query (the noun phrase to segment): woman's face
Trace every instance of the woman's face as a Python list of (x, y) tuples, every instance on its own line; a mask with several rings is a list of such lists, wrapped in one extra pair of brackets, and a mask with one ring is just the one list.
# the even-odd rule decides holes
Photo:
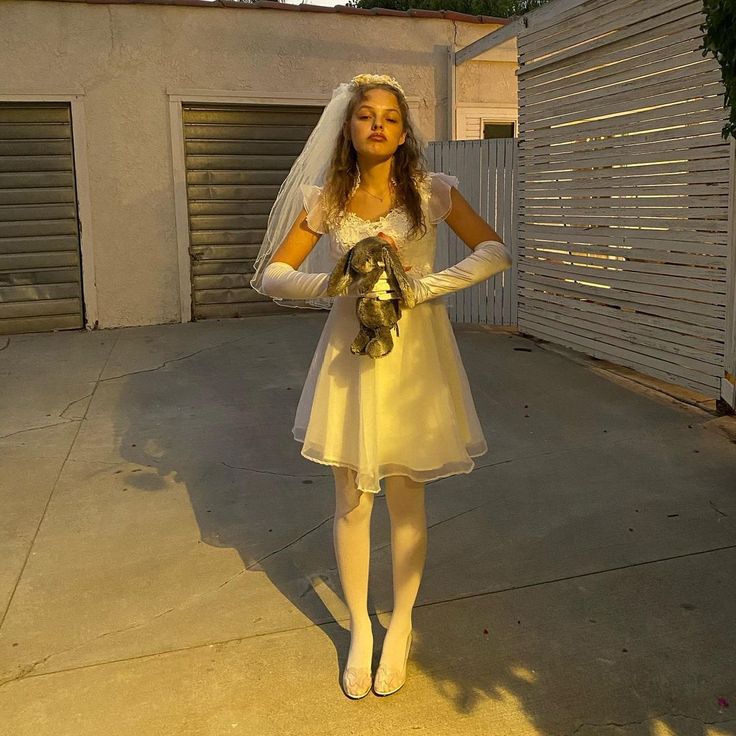
[(363, 99), (356, 107), (349, 122), (349, 136), (359, 157), (382, 160), (393, 156), (398, 146), (404, 143), (406, 136), (397, 98), (394, 93), (383, 89), (371, 89), (366, 92)]

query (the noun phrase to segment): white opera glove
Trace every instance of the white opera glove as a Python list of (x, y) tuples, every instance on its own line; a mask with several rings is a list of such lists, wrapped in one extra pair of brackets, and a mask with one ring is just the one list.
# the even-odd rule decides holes
[(262, 279), (262, 289), (268, 296), (281, 298), (306, 299), (322, 296), (328, 287), (330, 273), (306, 273), (297, 271), (289, 263), (274, 261), (264, 269)]
[(454, 292), (483, 281), (500, 272), (509, 268), (512, 264), (510, 253), (502, 241), (487, 240), (477, 244), (471, 254), (453, 266), (436, 273), (432, 273), (419, 277), (414, 277), (407, 273), (407, 277), (411, 283), (416, 297), (416, 305), (425, 301), (449, 293)]

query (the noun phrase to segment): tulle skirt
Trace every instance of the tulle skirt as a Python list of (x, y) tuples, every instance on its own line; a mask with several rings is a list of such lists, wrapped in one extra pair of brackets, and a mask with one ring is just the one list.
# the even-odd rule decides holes
[(381, 491), (380, 479), (392, 475), (405, 475), (417, 481), (424, 482), (471, 471), (476, 466), (472, 459), (487, 452), (487, 444), (477, 414), (467, 377), (444, 302), (440, 298), (426, 301), (411, 309), (404, 309), (398, 325), (399, 335), (392, 329), (394, 345), (390, 353), (377, 359), (351, 353), (350, 346), (359, 331), (355, 296), (345, 295), (335, 299), (316, 347), (300, 397), (292, 431), (295, 440), (302, 443), (301, 455), (316, 463), (347, 467), (355, 470), (357, 487), (363, 491), (377, 493)]

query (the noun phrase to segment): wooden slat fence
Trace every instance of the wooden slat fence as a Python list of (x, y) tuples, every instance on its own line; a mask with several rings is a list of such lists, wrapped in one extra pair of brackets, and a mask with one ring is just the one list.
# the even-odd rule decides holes
[[(517, 210), (514, 170), (516, 163), (516, 139), (438, 141), (430, 143), (426, 155), (431, 170), (438, 171), (457, 176), (459, 180), (459, 190), (473, 207), (498, 233), (514, 257), (516, 250), (516, 233), (515, 214)], [(449, 317), (453, 322), (460, 322), (512, 325), (516, 323), (515, 270), (514, 266), (481, 283), (446, 296)], [(436, 271), (453, 265), (467, 256), (472, 251), (442, 222), (437, 231)]]
[(520, 141), (518, 151), (519, 199), (518, 238), (518, 325), (520, 330), (718, 397), (723, 379), (729, 258), (728, 212), (733, 178), (729, 160), (729, 144), (719, 134), (727, 117), (719, 66), (712, 56), (704, 57), (698, 49), (701, 41), (702, 3), (679, 0), (602, 0), (585, 2), (518, 36), (519, 62)]

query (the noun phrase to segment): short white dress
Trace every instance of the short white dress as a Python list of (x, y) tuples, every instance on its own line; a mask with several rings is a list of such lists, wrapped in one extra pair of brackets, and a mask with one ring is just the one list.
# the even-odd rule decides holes
[[(487, 446), (443, 297), (428, 300), (411, 309), (402, 308), (398, 328), (391, 331), (394, 345), (390, 353), (379, 358), (353, 354), (349, 349), (359, 330), (354, 293), (335, 297), (316, 347), (298, 403), (292, 433), (304, 457), (319, 464), (348, 467), (355, 471), (356, 485), (363, 492), (380, 493), (382, 477), (403, 474), (421, 483), (471, 471), (475, 465), (473, 459), (487, 452)], [(395, 238), (400, 259), (415, 277), (435, 271), (436, 224), (445, 218), (451, 209), (450, 188), (459, 184), (456, 177), (432, 171), (419, 185), (427, 230), (425, 237), (406, 238), (411, 223), (406, 212), (398, 206), (377, 220), (365, 220), (349, 212), (335, 231), (325, 232), (320, 186), (302, 185), (308, 226), (316, 232), (327, 235), (326, 243), (334, 263), (360, 239), (383, 232)]]

